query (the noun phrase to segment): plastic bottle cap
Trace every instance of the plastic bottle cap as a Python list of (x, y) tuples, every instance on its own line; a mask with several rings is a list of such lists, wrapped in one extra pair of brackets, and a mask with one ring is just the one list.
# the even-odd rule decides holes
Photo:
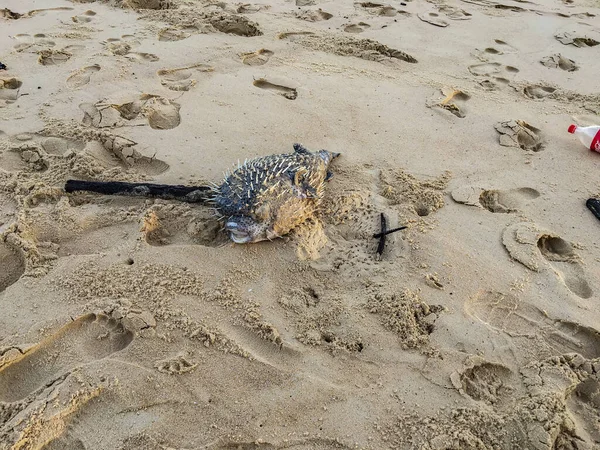
[(571, 124), (568, 129), (568, 132), (572, 134), (573, 133), (574, 133), (577, 127), (576, 125), (572, 124)]

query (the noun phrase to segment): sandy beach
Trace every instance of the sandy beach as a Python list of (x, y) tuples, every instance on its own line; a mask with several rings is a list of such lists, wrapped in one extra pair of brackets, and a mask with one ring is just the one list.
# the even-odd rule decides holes
[[(600, 447), (600, 223), (584, 205), (589, 197), (600, 197), (600, 157), (566, 132), (569, 124), (600, 125), (600, 3), (596, 0), (394, 0), (386, 3), (316, 0), (258, 0), (252, 3), (211, 0), (2, 0), (0, 10), (0, 152), (0, 449), (99, 450), (269, 449), (592, 450)], [(64, 191), (66, 179), (198, 185), (222, 182), (224, 172), (247, 159), (291, 151), (294, 143), (342, 154), (334, 161), (319, 214), (283, 238), (246, 245), (232, 244), (210, 207), (185, 202)], [(376, 253), (382, 212), (390, 227), (408, 227), (388, 236), (382, 256)]]

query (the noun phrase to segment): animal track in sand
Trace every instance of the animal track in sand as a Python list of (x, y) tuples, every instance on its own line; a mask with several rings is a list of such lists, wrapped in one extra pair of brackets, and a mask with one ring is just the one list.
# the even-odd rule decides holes
[(345, 25), (343, 29), (345, 32), (352, 33), (362, 33), (365, 29), (370, 28), (370, 25), (364, 22), (360, 22), (357, 24), (351, 24)]
[(21, 400), (38, 389), (51, 384), (68, 374), (77, 367), (106, 357), (127, 347), (132, 341), (134, 337), (132, 332), (124, 328), (120, 322), (105, 315), (91, 313), (79, 317), (65, 325), (51, 335), (0, 368), (0, 401), (11, 402)]
[(95, 64), (90, 66), (84, 67), (75, 71), (67, 78), (66, 83), (69, 88), (75, 89), (83, 86), (89, 83), (93, 73), (98, 72), (101, 68), (99, 64)]
[(600, 44), (600, 42), (592, 38), (583, 36), (585, 37), (578, 36), (574, 33), (565, 32), (560, 34), (555, 35), (555, 38), (564, 45), (572, 45), (581, 48), (594, 47)]
[(500, 122), (495, 125), (496, 131), (500, 134), (499, 141), (500, 145), (510, 147), (518, 147), (524, 150), (536, 152), (543, 150), (545, 147), (545, 143), (541, 131), (524, 121), (520, 120), (510, 120), (508, 121)]
[(294, 100), (298, 97), (297, 89), (288, 87), (283, 85), (272, 83), (267, 80), (263, 78), (261, 78), (253, 81), (253, 85), (259, 88), (271, 91), (283, 96), (284, 97), (289, 100)]
[(262, 48), (254, 52), (244, 53), (241, 56), (243, 64), (254, 66), (258, 66), (266, 64), (274, 53), (267, 49)]
[(551, 267), (558, 277), (570, 291), (579, 297), (586, 299), (592, 296), (593, 292), (586, 279), (580, 259), (573, 249), (572, 245), (551, 231), (545, 230), (533, 223), (521, 222), (507, 227), (503, 232), (502, 241), (511, 258), (519, 262), (531, 270), (538, 272)]
[(542, 85), (536, 84), (538, 85), (528, 85), (523, 88), (523, 94), (529, 98), (534, 99), (542, 99), (547, 97), (554, 93), (557, 89), (553, 87), (549, 86)]
[(197, 64), (181, 68), (167, 69), (162, 69), (157, 72), (161, 82), (161, 84), (171, 90), (178, 91), (187, 91), (196, 84), (196, 79), (191, 78), (194, 72), (211, 72), (215, 69), (207, 64), (199, 63)]
[(94, 16), (96, 16), (96, 12), (95, 12), (91, 10), (86, 10), (82, 15), (70, 17), (74, 23), (88, 23), (92, 21)]
[(427, 12), (425, 13), (418, 13), (417, 15), (420, 20), (438, 27), (446, 27), (450, 24), (447, 21), (440, 17), (439, 13), (433, 12)]
[(21, 86), (23, 85), (22, 81), (15, 77), (8, 78), (0, 78), (0, 108), (8, 104), (14, 103), (18, 99)]
[(579, 69), (579, 67), (576, 62), (563, 56), (559, 54), (549, 56), (545, 57), (540, 60), (541, 64), (549, 68), (559, 68), (564, 71), (571, 72), (575, 71)]
[(179, 112), (180, 108), (179, 104), (169, 99), (160, 96), (148, 94), (144, 94), (137, 100), (120, 104), (116, 104), (102, 101), (95, 104), (85, 103), (79, 106), (84, 113), (84, 117), (82, 121), (85, 125), (92, 126), (99, 128), (120, 126), (124, 123), (120, 119), (130, 121), (137, 119), (140, 115), (146, 118), (152, 129), (171, 129), (176, 127), (180, 124), (181, 118)]
[(533, 343), (531, 338), (538, 336), (544, 338), (539, 340), (542, 345), (547, 346), (553, 355), (558, 355), (573, 352), (579, 353), (587, 358), (598, 358), (600, 354), (600, 334), (597, 330), (572, 322), (550, 318), (545, 312), (530, 304), (522, 301), (515, 295), (494, 291), (481, 291), (465, 303), (465, 310), (468, 315), (477, 319), (492, 329), (504, 332), (514, 338), (521, 337), (525, 338), (525, 346), (529, 342)]
[[(0, 266), (2, 269), (0, 272), (0, 294), (8, 287), (18, 281), (25, 271), (25, 265), (23, 257), (14, 249), (4, 242), (0, 241)], [(0, 231), (3, 225), (1, 215), (0, 218)], [(3, 201), (0, 205), (4, 208), (5, 205)]]
[(462, 186), (453, 190), (451, 194), (454, 201), (462, 204), (484, 208), (494, 213), (511, 213), (521, 210), (524, 204), (531, 200), (538, 198), (541, 194), (533, 188), (521, 188), (506, 190), (485, 189), (474, 186)]
[(19, 42), (13, 47), (18, 53), (31, 48), (35, 52), (39, 50), (43, 47), (53, 47), (56, 45), (55, 42), (47, 38), (45, 34), (40, 33), (33, 36), (26, 34), (18, 34), (13, 37)]

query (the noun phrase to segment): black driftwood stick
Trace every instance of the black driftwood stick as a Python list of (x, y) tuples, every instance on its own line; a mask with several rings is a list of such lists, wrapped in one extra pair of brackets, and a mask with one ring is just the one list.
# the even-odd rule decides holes
[(600, 220), (600, 199), (593, 198), (589, 198), (586, 202), (586, 205), (590, 211), (594, 214), (594, 216)]
[(173, 199), (191, 203), (206, 203), (210, 196), (210, 187), (206, 186), (162, 185), (164, 184), (140, 183), (114, 182), (80, 181), (79, 180), (67, 180), (65, 187), (65, 192), (86, 191), (109, 195), (122, 195), (131, 196), (152, 197), (164, 199)]

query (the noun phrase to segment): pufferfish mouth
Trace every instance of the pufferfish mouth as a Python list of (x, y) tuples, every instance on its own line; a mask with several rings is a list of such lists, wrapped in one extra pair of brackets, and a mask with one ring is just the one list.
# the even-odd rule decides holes
[(234, 243), (242, 244), (250, 242), (252, 238), (246, 231), (240, 230), (238, 224), (235, 222), (226, 222), (225, 229), (229, 232), (230, 238)]

